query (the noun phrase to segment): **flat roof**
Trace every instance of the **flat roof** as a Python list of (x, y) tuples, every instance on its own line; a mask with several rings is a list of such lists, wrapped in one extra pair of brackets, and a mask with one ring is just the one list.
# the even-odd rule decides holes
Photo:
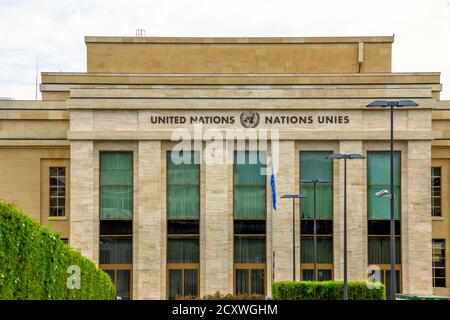
[(131, 37), (109, 36), (85, 36), (85, 43), (165, 43), (188, 44), (291, 44), (314, 43), (357, 43), (361, 42), (370, 43), (390, 43), (394, 42), (394, 36), (368, 36), (346, 37)]

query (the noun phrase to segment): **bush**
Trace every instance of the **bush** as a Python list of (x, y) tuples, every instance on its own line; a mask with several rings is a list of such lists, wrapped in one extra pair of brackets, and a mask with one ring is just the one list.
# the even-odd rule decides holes
[[(115, 288), (108, 274), (96, 268), (95, 264), (90, 261), (61, 241), (58, 234), (51, 233), (46, 227), (41, 226), (11, 204), (0, 201), (0, 299), (4, 300), (45, 299), (69, 299), (73, 300), (86, 299), (100, 300), (107, 299), (115, 299)], [(67, 279), (72, 275), (67, 272), (67, 268), (72, 265), (79, 266), (81, 274), (81, 280), (80, 289), (67, 289)]]
[[(343, 282), (339, 281), (326, 281), (322, 282), (302, 281), (298, 282), (288, 281), (283, 282), (275, 282), (272, 286), (272, 296), (274, 300), (343, 300)], [(348, 284), (349, 300), (385, 300), (385, 292), (384, 285), (378, 282), (378, 289), (368, 287), (366, 282), (349, 282)]]

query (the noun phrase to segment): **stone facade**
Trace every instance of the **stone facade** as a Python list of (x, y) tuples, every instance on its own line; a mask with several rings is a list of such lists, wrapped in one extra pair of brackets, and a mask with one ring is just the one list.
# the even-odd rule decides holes
[[(88, 37), (88, 73), (43, 73), (41, 89), (45, 101), (0, 101), (0, 173), (4, 180), (0, 185), (0, 197), (17, 203), (34, 218), (68, 238), (71, 246), (93, 261), (99, 264), (99, 152), (108, 151), (133, 151), (133, 242), (132, 297), (136, 299), (167, 299), (166, 154), (184, 134), (194, 137), (194, 148), (210, 148), (214, 136), (224, 137), (227, 146), (236, 145), (236, 139), (226, 135), (230, 131), (246, 134), (252, 141), (254, 132), (241, 123), (241, 114), (251, 111), (259, 115), (258, 130), (277, 133), (279, 141), (275, 154), (277, 195), (300, 192), (299, 152), (311, 150), (366, 154), (370, 151), (389, 150), (389, 114), (387, 110), (369, 109), (365, 105), (376, 99), (414, 99), (420, 107), (395, 110), (395, 149), (401, 151), (402, 292), (422, 294), (449, 294), (450, 273), (447, 267), (447, 288), (432, 288), (431, 239), (446, 239), (447, 251), (450, 246), (450, 204), (448, 195), (450, 182), (450, 103), (439, 100), (440, 84), (439, 73), (390, 73), (392, 37), (337, 38), (235, 39), (110, 38)], [(227, 164), (202, 164), (200, 182), (200, 295), (234, 292), (233, 256), (233, 165)], [(293, 249), (296, 255), (296, 279), (301, 279), (299, 203), (296, 199), (296, 216), (292, 222), (292, 200), (278, 200), (276, 213), (271, 211), (270, 182), (267, 176), (267, 192), (266, 293), (270, 294), (271, 281), (291, 280), (293, 276)], [(366, 280), (368, 263), (367, 196), (367, 162), (363, 160), (348, 160), (347, 173), (349, 281)], [(344, 163), (336, 160), (333, 165), (334, 230), (333, 239), (333, 275), (336, 280), (343, 279), (343, 203)], [(70, 204), (65, 218), (53, 220), (48, 217), (48, 185), (45, 173), (52, 164), (68, 166), (70, 173)], [(430, 196), (430, 166), (442, 167), (442, 218), (431, 217)], [(191, 124), (191, 117), (205, 119), (200, 132)], [(232, 151), (228, 148), (223, 157), (232, 157)], [(292, 231), (295, 223), (294, 242)]]

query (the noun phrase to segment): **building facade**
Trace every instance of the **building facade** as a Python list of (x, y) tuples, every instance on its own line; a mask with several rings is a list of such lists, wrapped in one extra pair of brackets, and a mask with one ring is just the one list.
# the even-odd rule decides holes
[[(392, 37), (282, 38), (157, 38), (87, 37), (87, 73), (42, 72), (42, 101), (0, 101), (0, 198), (15, 203), (36, 220), (56, 231), (73, 247), (109, 273), (123, 299), (167, 299), (182, 295), (204, 295), (216, 293), (256, 293), (269, 295), (272, 281), (293, 280), (294, 264), (296, 279), (310, 280), (313, 276), (313, 223), (317, 223), (317, 274), (319, 280), (343, 280), (343, 214), (344, 162), (327, 160), (331, 153), (364, 154), (365, 160), (350, 160), (347, 171), (349, 281), (367, 281), (369, 268), (378, 267), (382, 282), (389, 284), (389, 199), (374, 196), (377, 192), (389, 188), (389, 110), (366, 108), (375, 99), (412, 99), (420, 107), (395, 109), (395, 191), (397, 267), (398, 291), (403, 293), (450, 295), (449, 251), (450, 242), (450, 101), (440, 101), (440, 73), (391, 73)], [(282, 194), (303, 193), (308, 197), (296, 202), (294, 216), (292, 201), (281, 199)], [(272, 204), (271, 172), (273, 168), (277, 195), (276, 211)], [(180, 162), (172, 155), (182, 155), (187, 161)], [(310, 179), (322, 179), (315, 188)], [(185, 148), (179, 152), (181, 140)]]

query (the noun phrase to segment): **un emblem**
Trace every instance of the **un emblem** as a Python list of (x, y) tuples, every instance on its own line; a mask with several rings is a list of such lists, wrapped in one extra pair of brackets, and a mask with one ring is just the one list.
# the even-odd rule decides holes
[(240, 116), (240, 120), (241, 124), (244, 128), (254, 128), (258, 126), (260, 120), (260, 116), (258, 112), (248, 111), (246, 112), (242, 112)]

